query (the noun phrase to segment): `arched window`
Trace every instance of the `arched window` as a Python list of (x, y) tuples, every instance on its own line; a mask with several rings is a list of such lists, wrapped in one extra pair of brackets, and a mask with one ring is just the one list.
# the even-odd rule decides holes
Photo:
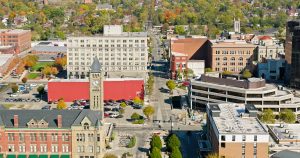
[(240, 56), (239, 61), (243, 61), (243, 58), (241, 57)]
[(227, 61), (227, 57), (225, 57), (224, 56), (223, 61)]
[(89, 124), (88, 123), (84, 123), (84, 130), (89, 130)]
[(231, 61), (235, 61), (235, 58), (233, 57), (231, 57)]

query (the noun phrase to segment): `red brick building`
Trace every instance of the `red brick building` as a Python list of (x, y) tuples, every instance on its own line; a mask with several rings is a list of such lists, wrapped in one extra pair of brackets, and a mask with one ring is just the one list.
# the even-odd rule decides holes
[(0, 45), (3, 46), (13, 46), (15, 49), (15, 53), (18, 54), (23, 51), (27, 50), (31, 48), (31, 31), (29, 30), (16, 30), (0, 29)]
[[(91, 128), (87, 128), (83, 127), (80, 129), (88, 118), (91, 127), (95, 127), (102, 126), (98, 123), (101, 118), (99, 113), (89, 110), (17, 110), (0, 110), (0, 125), (1, 123), (0, 132), (1, 135), (0, 140), (0, 157), (14, 158), (18, 157), (19, 158), (65, 158), (76, 157), (78, 151), (71, 147), (77, 145), (76, 134), (84, 129), (89, 132), (94, 133), (97, 137), (98, 129), (97, 131)], [(94, 138), (93, 140), (97, 145), (99, 139)], [(85, 140), (90, 138), (81, 138)], [(74, 138), (71, 136), (75, 135)]]
[[(82, 99), (86, 100), (90, 100), (90, 91), (89, 89), (90, 83), (88, 79), (77, 79), (59, 80), (55, 79), (48, 82), (48, 101), (56, 101), (61, 98), (64, 98), (64, 101), (69, 102)], [(105, 79), (103, 84), (104, 88), (104, 100), (119, 100), (124, 99), (128, 100), (138, 96), (142, 98), (144, 97), (144, 79), (126, 78), (119, 78), (117, 79), (113, 78), (110, 79)]]
[(189, 60), (207, 60), (208, 56), (209, 45), (209, 41), (206, 37), (204, 38), (188, 38), (178, 39), (180, 38), (171, 39), (170, 50), (170, 59), (171, 57), (170, 64), (170, 70), (171, 76), (174, 80), (176, 77), (177, 72), (179, 69), (182, 73), (182, 70), (186, 69), (188, 64), (187, 64)]

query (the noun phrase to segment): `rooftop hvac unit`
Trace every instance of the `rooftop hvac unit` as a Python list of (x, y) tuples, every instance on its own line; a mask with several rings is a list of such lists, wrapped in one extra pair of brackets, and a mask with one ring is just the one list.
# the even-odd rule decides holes
[(280, 128), (284, 128), (284, 124), (280, 124)]
[(293, 137), (295, 136), (290, 134), (289, 137), (291, 139), (295, 138)]
[(285, 129), (285, 133), (288, 134), (289, 132), (289, 130), (287, 129)]

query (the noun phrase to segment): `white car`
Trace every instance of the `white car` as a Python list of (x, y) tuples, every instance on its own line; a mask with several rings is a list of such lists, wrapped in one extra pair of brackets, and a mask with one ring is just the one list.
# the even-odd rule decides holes
[(119, 115), (115, 113), (108, 114), (110, 115), (110, 118), (115, 118)]
[(32, 87), (36, 87), (38, 85), (34, 83), (33, 83), (29, 85)]
[(9, 95), (11, 96), (9, 97), (17, 97), (18, 95), (14, 93)]

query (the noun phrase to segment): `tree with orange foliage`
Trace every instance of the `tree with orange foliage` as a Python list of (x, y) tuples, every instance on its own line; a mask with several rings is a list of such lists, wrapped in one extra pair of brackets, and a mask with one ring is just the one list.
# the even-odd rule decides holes
[(44, 67), (44, 69), (42, 70), (42, 74), (43, 74), (47, 76), (51, 75), (55, 75), (58, 74), (58, 71), (56, 67), (53, 67), (48, 66)]
[(63, 67), (67, 64), (67, 57), (65, 56), (61, 58), (56, 58), (55, 63), (55, 64), (59, 65)]
[(63, 98), (62, 98), (58, 100), (57, 107), (58, 110), (62, 110), (67, 108), (67, 104), (65, 103)]

